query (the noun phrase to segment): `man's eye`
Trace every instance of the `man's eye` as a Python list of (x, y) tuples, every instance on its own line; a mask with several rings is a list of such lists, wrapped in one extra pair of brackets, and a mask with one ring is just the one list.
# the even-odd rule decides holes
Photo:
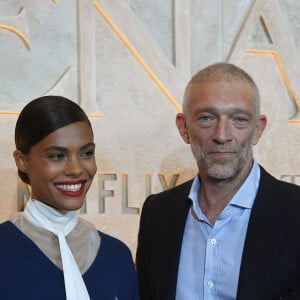
[(233, 122), (238, 126), (246, 126), (248, 124), (249, 118), (242, 116), (237, 116), (233, 118)]
[(243, 123), (248, 121), (247, 118), (239, 116), (237, 117), (234, 118), (234, 119), (236, 122)]
[(212, 119), (213, 118), (209, 115), (203, 115), (199, 117), (200, 120), (204, 122), (211, 121)]

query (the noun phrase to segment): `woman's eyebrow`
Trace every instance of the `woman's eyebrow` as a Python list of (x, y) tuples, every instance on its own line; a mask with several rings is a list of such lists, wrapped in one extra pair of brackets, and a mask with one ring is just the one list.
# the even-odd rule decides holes
[(92, 143), (88, 143), (82, 146), (80, 149), (85, 149), (91, 147), (95, 147), (95, 143), (91, 142)]
[(49, 150), (56, 151), (67, 151), (67, 148), (66, 147), (58, 146), (50, 146), (46, 148), (45, 151), (51, 151)]
[[(46, 148), (45, 151), (59, 151), (64, 152), (68, 151), (68, 148), (67, 147), (57, 146), (50, 146)], [(95, 147), (95, 143), (91, 143), (93, 142), (89, 143), (88, 143), (80, 147), (81, 150), (91, 147)]]

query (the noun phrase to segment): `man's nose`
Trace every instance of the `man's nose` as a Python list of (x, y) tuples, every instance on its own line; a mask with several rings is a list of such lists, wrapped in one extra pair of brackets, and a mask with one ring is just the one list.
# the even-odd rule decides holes
[(224, 144), (232, 140), (232, 130), (229, 121), (224, 119), (220, 119), (216, 124), (214, 132), (212, 137), (214, 141), (220, 144)]

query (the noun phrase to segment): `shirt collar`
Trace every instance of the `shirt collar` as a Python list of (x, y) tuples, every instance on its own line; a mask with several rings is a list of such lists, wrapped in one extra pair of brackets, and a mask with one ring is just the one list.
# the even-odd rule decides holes
[[(242, 207), (251, 209), (253, 205), (257, 192), (259, 184), (260, 178), (260, 169), (256, 161), (254, 161), (250, 174), (248, 176), (245, 181), (233, 197), (229, 203), (229, 205), (234, 205)], [(246, 197), (244, 196), (247, 195)]]
[[(248, 176), (237, 192), (235, 194), (230, 201), (228, 205), (236, 206), (247, 209), (245, 208), (251, 209), (253, 205), (257, 192), (259, 184), (260, 178), (260, 169), (257, 162), (254, 160), (252, 168)], [(193, 181), (188, 197), (192, 202), (194, 210), (197, 216), (201, 216), (202, 214), (201, 210), (198, 203), (198, 193), (201, 185), (200, 181), (199, 176), (196, 176)]]

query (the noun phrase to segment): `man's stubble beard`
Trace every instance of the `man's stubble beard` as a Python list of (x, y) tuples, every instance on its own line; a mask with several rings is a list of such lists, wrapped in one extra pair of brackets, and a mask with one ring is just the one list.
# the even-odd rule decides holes
[(239, 148), (231, 146), (229, 147), (224, 145), (216, 146), (214, 150), (223, 150), (234, 151), (237, 155), (232, 159), (227, 158), (216, 160), (209, 158), (206, 153), (208, 153), (206, 147), (201, 148), (198, 144), (191, 141), (191, 148), (199, 169), (208, 177), (212, 179), (221, 180), (232, 180), (238, 177), (243, 170), (252, 159), (252, 149), (251, 144), (249, 145), (247, 144)]

